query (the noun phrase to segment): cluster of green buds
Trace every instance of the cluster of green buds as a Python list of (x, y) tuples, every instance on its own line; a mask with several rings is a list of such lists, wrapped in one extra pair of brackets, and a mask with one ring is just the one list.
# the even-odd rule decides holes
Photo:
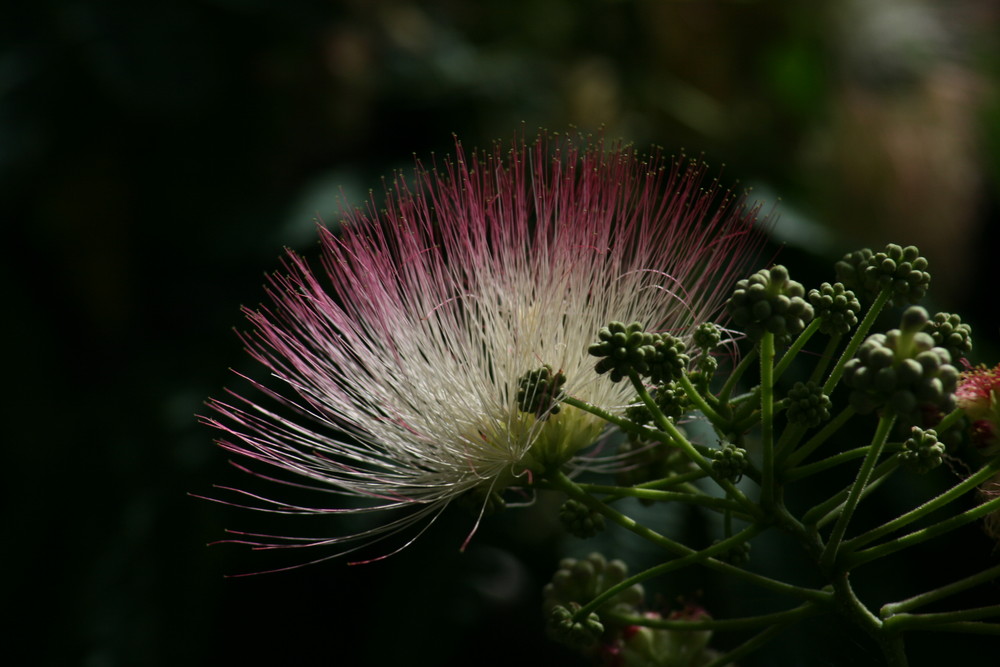
[(689, 364), (690, 359), (685, 353), (685, 344), (679, 339), (667, 333), (648, 333), (640, 322), (634, 322), (627, 325), (621, 322), (612, 322), (607, 326), (602, 328), (598, 334), (599, 341), (588, 348), (588, 354), (600, 358), (594, 368), (598, 374), (609, 373), (612, 382), (618, 382), (627, 377), (633, 372), (658, 384), (677, 378)]
[(712, 458), (711, 465), (713, 472), (721, 478), (736, 482), (740, 480), (751, 462), (747, 450), (730, 443), (726, 443), (719, 449), (711, 451)]
[(835, 266), (838, 278), (846, 287), (862, 293), (872, 300), (887, 287), (891, 290), (889, 305), (900, 303), (914, 304), (920, 301), (926, 293), (930, 283), (930, 275), (927, 271), (928, 263), (915, 246), (902, 247), (895, 244), (888, 244), (883, 251), (876, 253), (867, 248), (847, 254)]
[(796, 382), (788, 393), (788, 405), (786, 414), (789, 422), (801, 424), (810, 427), (814, 427), (829, 420), (832, 403), (829, 397), (823, 391), (822, 386), (812, 380), (807, 382)]
[(562, 560), (552, 579), (543, 589), (543, 608), (549, 619), (549, 632), (553, 638), (575, 649), (582, 649), (595, 644), (605, 631), (598, 613), (604, 609), (622, 609), (632, 612), (643, 603), (644, 591), (640, 584), (628, 587), (611, 598), (583, 619), (574, 620), (576, 612), (603, 592), (625, 580), (628, 576), (628, 567), (622, 560), (608, 560), (602, 555), (595, 552), (583, 559), (566, 558)]
[(928, 323), (926, 329), (934, 340), (936, 345), (948, 351), (952, 361), (955, 362), (967, 356), (972, 351), (972, 334), (970, 325), (962, 323), (960, 315), (940, 312)]
[(582, 539), (593, 537), (603, 531), (605, 527), (605, 520), (603, 515), (591, 509), (583, 503), (572, 499), (567, 499), (560, 508), (559, 517), (561, 522), (570, 534)]
[(566, 381), (566, 375), (561, 371), (554, 372), (552, 366), (546, 364), (539, 368), (528, 372), (519, 378), (516, 398), (519, 409), (524, 412), (533, 413), (537, 418), (544, 419), (560, 411), (559, 402), (564, 394), (562, 388)]
[(712, 355), (722, 340), (722, 331), (716, 323), (707, 322), (699, 325), (693, 333), (692, 340), (695, 346), (700, 350), (700, 354), (696, 357), (694, 364), (695, 369), (689, 376), (693, 385), (702, 393), (708, 393), (710, 383), (718, 367), (718, 362)]
[(911, 430), (911, 435), (903, 442), (903, 449), (899, 452), (900, 459), (908, 468), (918, 473), (925, 473), (937, 467), (942, 463), (945, 452), (945, 445), (938, 440), (936, 431), (931, 429), (923, 430), (915, 426)]
[(944, 349), (935, 346), (933, 337), (922, 330), (929, 320), (926, 310), (915, 305), (904, 312), (899, 329), (894, 329), (885, 334), (873, 334), (862, 344), (857, 353), (844, 367), (844, 381), (851, 390), (850, 403), (859, 413), (868, 413), (885, 406), (916, 424), (919, 409), (932, 409), (947, 413), (954, 407), (958, 372), (951, 364), (950, 354)]
[(821, 333), (835, 335), (842, 335), (847, 333), (857, 325), (861, 305), (853, 291), (846, 289), (843, 283), (838, 282), (831, 284), (824, 281), (818, 289), (812, 289), (808, 294), (809, 303), (813, 306), (816, 318), (820, 321), (819, 329)]
[(805, 290), (801, 284), (790, 279), (787, 269), (779, 264), (769, 270), (765, 269), (757, 272), (749, 278), (738, 282), (726, 306), (735, 324), (753, 341), (757, 341), (767, 332), (774, 334), (776, 343), (786, 344), (801, 332), (814, 316), (813, 306), (805, 300)]
[[(669, 382), (651, 389), (650, 393), (660, 411), (667, 417), (676, 420), (689, 412), (692, 407), (691, 402), (685, 391), (676, 382)], [(626, 417), (638, 425), (652, 424), (653, 418), (645, 404), (637, 397), (626, 410)]]

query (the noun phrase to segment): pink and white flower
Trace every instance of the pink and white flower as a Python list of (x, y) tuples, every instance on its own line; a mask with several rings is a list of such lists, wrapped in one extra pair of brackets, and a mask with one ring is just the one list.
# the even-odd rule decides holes
[(542, 418), (516, 409), (517, 379), (546, 363), (566, 374), (565, 392), (616, 414), (635, 396), (627, 384), (598, 378), (586, 349), (602, 326), (613, 320), (642, 322), (650, 331), (667, 331), (686, 339), (693, 326), (713, 318), (760, 241), (752, 226), (758, 213), (705, 177), (705, 165), (585, 138), (540, 138), (468, 154), (458, 142), (455, 157), (429, 169), (418, 161), (412, 181), (397, 174), (384, 202), (346, 213), (339, 233), (320, 227), (323, 271), (315, 271), (302, 256), (288, 252), (285, 272), (269, 277), (271, 306), (245, 312), (254, 330), (243, 337), (252, 356), (268, 368), (276, 382), (255, 384), (261, 395), (209, 402), (214, 415), (203, 420), (222, 431), (221, 447), (278, 470), (267, 478), (328, 495), (321, 506), (304, 506), (243, 492), (257, 509), (287, 514), (386, 513), (377, 526), (359, 533), (314, 539), (243, 534), (242, 540), (260, 546), (331, 546), (328, 558), (429, 522), (456, 498), (473, 491), (490, 492), (529, 480), (553, 461), (568, 462), (599, 438), (607, 424), (590, 414), (569, 407)]

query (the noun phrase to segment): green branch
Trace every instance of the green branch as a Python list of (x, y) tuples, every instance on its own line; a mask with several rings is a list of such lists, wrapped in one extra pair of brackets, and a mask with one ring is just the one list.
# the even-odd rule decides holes
[(974, 474), (941, 494), (916, 508), (880, 526), (849, 540), (845, 544), (845, 549), (853, 551), (880, 538), (906, 526), (950, 503), (995, 475), (1000, 469), (1000, 457), (994, 459)]
[(774, 378), (777, 379), (787, 370), (796, 355), (808, 341), (818, 330), (821, 324), (820, 318), (815, 318), (799, 335), (782, 356), (774, 371)]
[(980, 518), (1000, 508), (1000, 496), (974, 508), (928, 527), (913, 532), (889, 542), (868, 549), (848, 555), (846, 562), (847, 568), (853, 568), (921, 543), (951, 531)]
[(908, 612), (918, 608), (941, 600), (947, 597), (992, 580), (1000, 575), (1000, 564), (993, 567), (950, 584), (928, 591), (899, 602), (884, 605), (880, 613), (883, 618), (904, 612)]
[[(569, 496), (583, 503), (629, 531), (672, 553), (683, 556), (698, 553), (693, 549), (666, 537), (640, 524), (629, 517), (582, 491), (577, 484), (559, 470), (547, 477), (553, 487), (563, 491)], [(832, 597), (830, 592), (798, 586), (770, 578), (709, 557), (701, 564), (717, 571), (728, 573), (772, 591), (804, 600), (826, 602)]]
[(679, 620), (637, 616), (614, 611), (601, 614), (623, 625), (633, 625), (677, 631), (692, 631), (746, 630), (777, 623), (792, 622), (820, 613), (822, 609), (816, 602), (807, 602), (795, 608), (780, 612), (734, 619)]
[(874, 323), (878, 315), (892, 296), (891, 287), (882, 290), (859, 325), (823, 387), (823, 392), (828, 395), (832, 394), (833, 390), (841, 378), (845, 365), (854, 355), (866, 336), (868, 331)]
[(835, 561), (840, 551), (840, 546), (849, 522), (873, 471), (892, 426), (896, 418), (895, 414), (887, 412), (881, 416), (868, 453), (861, 466), (857, 476), (851, 488), (843, 510), (839, 516), (820, 559), (820, 565), (825, 569), (830, 569)]
[(765, 332), (759, 343), (760, 353), (761, 396), (760, 400), (761, 418), (762, 469), (761, 494), (761, 504), (766, 510), (774, 506), (775, 494), (774, 427), (773, 393), (774, 377), (774, 335), (770, 332)]
[(743, 357), (731, 373), (724, 384), (718, 395), (721, 403), (728, 403), (732, 392), (740, 378), (750, 366), (757, 355), (757, 350), (754, 348)]
[(827, 440), (849, 420), (856, 412), (853, 408), (848, 405), (832, 420), (825, 425), (822, 429), (801, 447), (791, 452), (788, 456), (785, 462), (785, 467), (793, 467), (810, 455), (814, 450), (820, 446)]

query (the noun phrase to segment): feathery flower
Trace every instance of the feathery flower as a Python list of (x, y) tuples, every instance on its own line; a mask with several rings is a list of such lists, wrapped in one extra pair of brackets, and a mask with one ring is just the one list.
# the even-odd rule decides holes
[(972, 423), (971, 427), (973, 443), (989, 454), (995, 453), (1000, 445), (1000, 365), (990, 369), (983, 365), (972, 367), (967, 364), (968, 369), (961, 374), (956, 391), (957, 405), (965, 411)]
[(374, 202), (346, 214), (339, 234), (320, 227), (324, 271), (316, 273), (301, 256), (289, 251), (284, 274), (269, 277), (272, 307), (245, 311), (254, 331), (243, 336), (251, 355), (271, 370), (275, 385), (254, 384), (264, 397), (209, 402), (215, 414), (202, 420), (222, 431), (221, 447), (279, 470), (278, 483), (334, 495), (316, 508), (237, 491), (253, 499), (254, 509), (289, 514), (385, 513), (377, 525), (356, 534), (311, 538), (243, 534), (240, 540), (261, 547), (330, 546), (334, 556), (394, 535), (408, 545), (415, 526), (428, 525), (451, 501), (470, 493), (485, 505), (487, 497), (569, 461), (599, 438), (606, 423), (573, 407), (541, 414), (518, 410), (519, 378), (546, 365), (566, 375), (562, 392), (621, 415), (635, 391), (597, 376), (587, 347), (611, 320), (643, 322), (648, 331), (667, 331), (689, 342), (694, 327), (714, 317), (760, 239), (752, 229), (757, 213), (713, 181), (706, 183), (703, 163), (665, 157), (657, 150), (644, 157), (629, 147), (586, 139), (540, 137), (467, 155), (458, 141), (455, 157), (429, 169), (417, 161), (413, 180), (397, 174), (381, 208)]

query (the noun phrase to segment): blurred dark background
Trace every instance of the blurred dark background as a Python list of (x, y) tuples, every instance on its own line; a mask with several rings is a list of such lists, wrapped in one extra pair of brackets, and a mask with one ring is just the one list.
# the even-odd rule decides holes
[[(204, 547), (230, 528), (259, 528), (256, 517), (188, 496), (211, 493), (212, 483), (245, 484), (195, 419), (204, 399), (235, 383), (228, 368), (252, 369), (231, 329), (242, 326), (238, 307), (260, 302), (265, 272), (277, 269), (284, 245), (315, 253), (314, 218), (336, 221), (338, 194), (358, 204), (382, 176), (422, 155), (450, 150), (455, 132), (469, 147), (511, 137), (523, 127), (604, 129), (608, 135), (700, 155), (770, 204), (780, 201), (773, 243), (806, 287), (832, 277), (832, 260), (862, 245), (918, 244), (932, 262), (934, 303), (971, 321), (978, 336), (974, 361), (996, 361), (1000, 321), (995, 295), (1000, 154), (1000, 8), (990, 0), (822, 0), (815, 2), (612, 0), (177, 0), (125, 1), (9, 0), (0, 7), (0, 213), (6, 250), (3, 272), (8, 398), (4, 400), (3, 602), (15, 621), (0, 628), (5, 665), (425, 665), (578, 664), (575, 657), (544, 639), (538, 608), (541, 587), (564, 552), (585, 553), (589, 546), (569, 543), (545, 512), (510, 512), (488, 523), (465, 555), (457, 553), (469, 519), (450, 515), (409, 550), (384, 562), (350, 568), (339, 561), (271, 576), (223, 578), (269, 567), (268, 556), (229, 546)], [(879, 664), (873, 647), (841, 641), (819, 624), (787, 635), (748, 665)], [(989, 557), (990, 544), (975, 532), (906, 564), (917, 578), (959, 561)], [(744, 593), (697, 583), (708, 607)], [(918, 641), (914, 664), (930, 664), (939, 638)], [(967, 656), (990, 649), (985, 639), (960, 639)], [(661, 595), (699, 596), (691, 581)]]

